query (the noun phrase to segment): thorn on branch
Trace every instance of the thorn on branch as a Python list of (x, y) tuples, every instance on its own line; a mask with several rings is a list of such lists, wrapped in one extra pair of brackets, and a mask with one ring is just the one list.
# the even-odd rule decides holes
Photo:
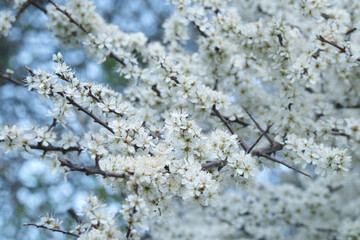
[(273, 125), (275, 123), (271, 123), (263, 133), (262, 131), (262, 133), (259, 137), (249, 149), (247, 153), (250, 153), (253, 149), (258, 143), (264, 135), (266, 135), (270, 129)]
[(53, 118), (53, 122), (52, 123), (47, 130), (48, 133), (52, 128), (54, 128), (55, 127), (57, 123), (57, 119), (55, 118)]
[(206, 38), (210, 37), (205, 33), (205, 32), (201, 30), (199, 26), (193, 21), (192, 22), (199, 33), (200, 35)]
[(155, 84), (151, 86), (151, 89), (155, 92), (158, 97), (161, 97), (161, 93), (160, 92), (157, 88), (157, 85)]
[(245, 111), (251, 119), (255, 124), (258, 129), (259, 129), (261, 133), (264, 133), (264, 135), (271, 145), (275, 142), (273, 140), (272, 138), (268, 136), (269, 135), (265, 132), (264, 131), (259, 124), (249, 112), (245, 107), (244, 109)]
[(353, 33), (353, 32), (357, 30), (357, 28), (352, 28), (346, 32), (345, 35), (349, 35)]
[(69, 208), (67, 211), (79, 224), (81, 221), (81, 217), (77, 214), (73, 208)]
[(285, 166), (293, 170), (310, 178), (312, 178), (312, 176), (292, 166), (284, 162), (270, 156), (263, 153), (259, 153), (258, 155), (259, 157), (263, 157), (272, 161), (276, 162)]

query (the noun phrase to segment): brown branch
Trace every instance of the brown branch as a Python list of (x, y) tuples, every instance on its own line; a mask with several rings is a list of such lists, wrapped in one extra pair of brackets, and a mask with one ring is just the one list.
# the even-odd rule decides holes
[(210, 37), (205, 33), (205, 32), (201, 30), (199, 26), (193, 21), (192, 22), (199, 33), (200, 35), (206, 38)]
[[(125, 67), (126, 65), (124, 61), (116, 56), (113, 52), (110, 52), (109, 57), (113, 58), (115, 60), (121, 64), (121, 65)], [(106, 46), (103, 47), (108, 48)]]
[(77, 214), (73, 208), (69, 208), (67, 211), (79, 224), (81, 221), (81, 217)]
[(86, 30), (83, 26), (84, 25), (80, 24), (71, 17), (71, 14), (66, 11), (66, 9), (64, 10), (61, 9), (56, 3), (51, 0), (46, 0), (55, 7), (55, 9), (63, 14), (68, 18), (70, 22), (74, 24), (84, 32), (89, 35), (90, 31)]
[(264, 153), (265, 154), (270, 155), (278, 151), (282, 150), (282, 149), (284, 145), (280, 143), (276, 142), (275, 141), (272, 145), (268, 145), (268, 146), (262, 148), (258, 148), (253, 150), (252, 153), (253, 156), (259, 156), (260, 153)]
[(31, 1), (28, 1), (24, 3), (21, 7), (16, 15), (15, 19), (17, 20), (20, 16), (26, 9), (27, 8), (31, 5)]
[[(295, 171), (308, 177), (312, 178), (311, 175), (308, 174), (288, 164), (270, 156), (260, 152), (259, 151), (256, 155), (256, 156), (265, 158), (278, 163), (287, 167)], [(202, 164), (202, 169), (205, 170), (215, 167), (220, 167), (220, 168), (226, 165), (226, 162), (224, 165), (224, 161), (213, 161), (209, 162)], [(253, 153), (252, 156), (254, 156)]]
[(47, 10), (43, 7), (37, 3), (33, 0), (28, 0), (30, 1), (32, 5), (36, 7), (44, 13), (47, 14)]
[(346, 51), (345, 47), (341, 47), (334, 42), (332, 41), (327, 40), (320, 35), (316, 37), (318, 38), (317, 39), (321, 41), (322, 42), (329, 44), (335, 47), (339, 50), (340, 53), (345, 53)]
[[(99, 103), (103, 103), (105, 102), (101, 99), (92, 94), (91, 89), (90, 89), (86, 86), (83, 87), (85, 88), (83, 89), (88, 90), (88, 94), (87, 95), (91, 97), (94, 100)], [(69, 82), (69, 78), (68, 80), (64, 75), (57, 73), (56, 75), (61, 79), (67, 82)], [(111, 112), (117, 115), (122, 117), (124, 115), (121, 113), (119, 113), (112, 109), (108, 108), (109, 112)], [(80, 91), (80, 87), (78, 86), (76, 86), (77, 90)]]
[(24, 86), (25, 84), (26, 83), (17, 80), (9, 76), (4, 75), (0, 73), (0, 78), (4, 79), (5, 80), (9, 81), (17, 85)]
[(52, 123), (47, 130), (48, 133), (52, 128), (54, 128), (55, 127), (57, 123), (57, 119), (55, 118), (53, 118), (53, 122)]
[[(51, 0), (46, 0), (55, 7), (55, 9), (63, 14), (68, 18), (71, 23), (75, 24), (78, 28), (84, 32), (84, 33), (88, 34), (92, 33), (89, 30), (85, 29), (83, 25), (82, 24), (77, 22), (74, 18), (72, 18), (71, 14), (66, 11), (66, 9), (64, 10), (59, 7), (56, 3)], [(109, 57), (113, 58), (115, 60), (121, 64), (122, 66), (126, 66), (125, 62), (114, 54), (113, 52), (110, 52)], [(103, 47), (108, 50), (110, 50), (105, 46)]]
[[(322, 42), (329, 44), (333, 46), (339, 50), (339, 53), (344, 53), (346, 52), (346, 48), (345, 47), (341, 47), (336, 43), (333, 41), (331, 41), (327, 40), (320, 35), (316, 37), (318, 38), (317, 39), (321, 41)], [(360, 58), (357, 58), (356, 61), (360, 61)], [(351, 52), (350, 54), (350, 58), (352, 56)]]
[[(269, 155), (278, 151), (282, 149), (284, 145), (281, 144), (277, 142), (273, 142), (275, 143), (266, 147), (255, 149), (251, 152), (251, 155), (254, 156), (259, 156), (262, 154), (264, 154)], [(205, 169), (207, 169), (215, 167), (219, 167), (224, 163), (221, 161), (213, 161), (209, 162), (202, 164), (202, 168)]]
[[(69, 102), (71, 104), (78, 108), (78, 110), (79, 110), (85, 113), (89, 116), (96, 122), (107, 129), (108, 130), (113, 134), (115, 133), (114, 130), (101, 120), (97, 117), (91, 112), (84, 108), (69, 97), (66, 97), (66, 98)], [(63, 94), (59, 94), (63, 96), (65, 95)]]
[[(244, 109), (247, 114), (248, 114), (251, 119), (255, 124), (257, 128), (262, 132), (260, 133), (264, 133), (264, 131), (259, 124), (248, 111), (245, 107)], [(274, 141), (269, 137), (267, 133), (265, 133), (265, 137), (266, 137), (270, 144), (273, 144)]]
[(258, 143), (264, 135), (266, 135), (271, 127), (272, 127), (274, 123), (272, 123), (272, 125), (271, 123), (263, 133), (262, 131), (262, 133), (259, 137), (250, 148), (249, 148), (247, 153), (250, 153), (253, 149)]
[[(237, 118), (233, 119), (235, 120), (230, 120), (230, 118), (224, 116), (224, 117), (228, 122), (233, 123), (237, 123), (243, 126), (244, 127), (249, 126), (247, 125), (251, 125), (250, 124), (241, 120)], [(212, 116), (216, 116), (216, 114), (212, 112), (211, 114)]]
[(248, 147), (244, 141), (237, 133), (229, 121), (224, 118), (220, 112), (216, 109), (215, 104), (212, 108), (212, 110), (219, 119), (225, 124), (228, 129), (233, 135), (237, 135), (237, 138), (239, 142), (243, 149), (247, 152), (249, 148)]
[(344, 136), (348, 138), (352, 137), (351, 136), (343, 132), (336, 131), (332, 130), (331, 134), (335, 136)]
[(277, 159), (263, 153), (259, 153), (258, 156), (260, 156), (270, 160), (276, 162), (285, 166), (291, 169), (293, 169), (293, 170), (306, 176), (312, 178), (311, 175), (308, 174), (303, 172), (300, 170), (288, 164)]
[(340, 103), (334, 103), (334, 105), (336, 109), (351, 108), (360, 108), (360, 104), (352, 105), (349, 106), (345, 106)]
[[(70, 102), (68, 103), (71, 104), (77, 108), (78, 110), (83, 112), (89, 116), (97, 123), (101, 125), (114, 134), (114, 132), (112, 128), (110, 127), (105, 123), (97, 117), (94, 114), (83, 107), (76, 102), (74, 100), (67, 96), (65, 96), (65, 94), (61, 92), (58, 92), (56, 93), (63, 97)], [(32, 77), (34, 77), (37, 75), (27, 66), (25, 66), (29, 72)]]
[(30, 148), (36, 150), (41, 150), (45, 152), (45, 153), (49, 151), (53, 151), (62, 152), (64, 154), (68, 152), (70, 152), (75, 151), (79, 153), (84, 150), (78, 147), (72, 147), (66, 148), (53, 146), (51, 145), (45, 146), (40, 143), (37, 145), (29, 145)]
[(217, 161), (210, 161), (202, 164), (202, 169), (204, 170), (209, 169), (214, 167), (218, 167), (220, 169), (227, 165), (227, 160), (219, 160)]
[[(285, 163), (270, 156), (269, 155), (278, 151), (282, 149), (284, 145), (281, 144), (277, 142), (274, 142), (273, 145), (270, 145), (266, 147), (255, 149), (251, 152), (252, 157), (253, 156), (264, 157), (268, 159), (276, 162), (294, 170), (306, 176), (311, 177), (311, 176)], [(204, 170), (209, 169), (215, 167), (219, 167), (223, 165), (224, 164), (223, 161), (210, 161), (212, 162), (208, 162), (201, 165)]]
[(353, 33), (353, 32), (357, 30), (357, 28), (352, 28), (346, 32), (345, 35), (349, 35)]
[(158, 89), (156, 84), (155, 84), (151, 86), (151, 89), (155, 92), (158, 97), (161, 97), (161, 93)]
[[(86, 176), (93, 175), (100, 175), (104, 177), (105, 178), (109, 177), (120, 178), (126, 179), (128, 176), (127, 174), (114, 173), (110, 172), (106, 172), (102, 170), (98, 169), (92, 169), (87, 167), (75, 165), (70, 161), (68, 159), (64, 160), (59, 159), (59, 161), (61, 164), (61, 166), (65, 166), (69, 168), (70, 171), (73, 171), (84, 172)], [(129, 173), (130, 175), (133, 173)]]
[(23, 226), (34, 226), (38, 228), (41, 228), (55, 232), (59, 232), (63, 234), (68, 235), (75, 237), (80, 237), (80, 235), (75, 234), (68, 231), (63, 230), (55, 228), (49, 228), (43, 225), (40, 225), (32, 223), (24, 223)]

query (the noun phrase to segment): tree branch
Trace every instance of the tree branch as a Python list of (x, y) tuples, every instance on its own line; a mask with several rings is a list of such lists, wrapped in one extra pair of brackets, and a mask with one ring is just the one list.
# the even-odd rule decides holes
[(265, 132), (264, 131), (258, 123), (248, 111), (245, 107), (244, 109), (247, 114), (248, 114), (251, 119), (255, 124), (258, 129), (259, 129), (262, 134), (263, 132), (265, 136), (271, 145), (272, 143), (273, 145), (273, 140), (269, 137), (267, 133)]
[(38, 228), (41, 228), (55, 232), (59, 232), (63, 234), (68, 235), (75, 237), (80, 237), (80, 235), (75, 234), (68, 231), (63, 230), (55, 228), (49, 228), (43, 225), (40, 225), (32, 223), (24, 223), (23, 226), (34, 226)]
[(64, 10), (61, 9), (56, 3), (51, 0), (46, 0), (55, 7), (55, 9), (63, 14), (68, 18), (70, 22), (74, 24), (84, 32), (89, 35), (90, 31), (88, 31), (88, 30), (84, 28), (82, 24), (80, 24), (71, 17), (71, 14), (66, 11), (66, 9)]
[(50, 145), (46, 146), (39, 144), (37, 145), (29, 145), (30, 148), (36, 150), (43, 150), (45, 153), (49, 151), (53, 151), (62, 152), (64, 154), (68, 152), (70, 152), (75, 151), (80, 153), (80, 152), (84, 150), (78, 147), (72, 147), (66, 148), (58, 147)]
[[(320, 41), (331, 45), (339, 50), (339, 53), (344, 53), (346, 52), (346, 48), (345, 47), (341, 47), (336, 43), (334, 41), (330, 41), (324, 38), (320, 35), (316, 37), (318, 38), (316, 39), (320, 40)], [(357, 58), (356, 61), (360, 61), (360, 58)], [(350, 54), (350, 58), (352, 56), (351, 52)]]
[[(84, 172), (86, 176), (93, 175), (100, 175), (104, 177), (105, 178), (112, 177), (117, 178), (121, 178), (125, 179), (129, 176), (126, 174), (114, 173), (110, 172), (106, 172), (100, 169), (92, 169), (87, 167), (74, 165), (71, 161), (67, 160), (69, 159), (63, 160), (59, 159), (59, 161), (61, 164), (61, 166), (65, 166), (69, 168), (70, 171), (73, 171)], [(129, 173), (130, 175), (133, 173)]]
[[(86, 109), (84, 108), (69, 97), (66, 97), (66, 98), (69, 102), (71, 104), (78, 108), (78, 110), (79, 110), (85, 113), (89, 116), (96, 122), (107, 129), (108, 130), (113, 134), (115, 133), (111, 127), (110, 127), (105, 123), (97, 117), (92, 113)], [(64, 94), (57, 93), (64, 97)]]
[(260, 156), (270, 160), (276, 162), (285, 166), (296, 171), (297, 172), (302, 174), (310, 178), (312, 178), (312, 176), (288, 164), (279, 160), (277, 160), (277, 159), (263, 153), (259, 153), (258, 156)]
[[(71, 14), (66, 11), (66, 9), (64, 10), (59, 7), (56, 3), (51, 0), (46, 0), (55, 7), (55, 9), (63, 14), (68, 18), (71, 23), (75, 24), (78, 28), (84, 32), (84, 33), (88, 34), (92, 33), (89, 30), (85, 29), (83, 25), (82, 24), (77, 22), (74, 18), (72, 18)], [(126, 66), (125, 62), (121, 59), (116, 56), (113, 52), (110, 52), (109, 57), (113, 58), (115, 60), (121, 64), (122, 66)], [(105, 46), (103, 47), (108, 50), (110, 50)]]
[(345, 47), (341, 47), (334, 42), (332, 41), (327, 40), (320, 35), (316, 37), (318, 38), (317, 39), (321, 41), (322, 42), (329, 44), (335, 47), (339, 50), (340, 53), (345, 53), (346, 51)]
[(5, 80), (9, 81), (17, 85), (21, 86), (25, 86), (25, 83), (17, 80), (9, 76), (4, 75), (0, 73), (0, 78), (4, 79)]
[(79, 223), (81, 223), (81, 219), (82, 220), (80, 216), (77, 214), (73, 208), (70, 208), (66, 211)]
[(15, 19), (17, 20), (20, 16), (26, 9), (27, 8), (31, 5), (31, 1), (30, 0), (28, 1), (24, 3), (23, 3), (21, 7), (16, 15)]
[[(78, 110), (83, 112), (89, 116), (96, 122), (104, 127), (112, 133), (114, 134), (114, 132), (112, 128), (110, 127), (105, 123), (97, 117), (91, 112), (86, 109), (80, 105), (72, 99), (69, 97), (64, 95), (64, 93), (60, 92), (58, 92), (56, 93), (63, 97), (70, 102), (68, 103), (71, 104), (76, 107), (77, 107)], [(27, 66), (25, 66), (29, 72), (32, 77), (34, 77), (37, 75)]]
[(47, 10), (43, 7), (37, 3), (33, 0), (28, 0), (30, 1), (32, 5), (36, 7), (44, 13), (47, 14)]
[(262, 133), (259, 137), (250, 148), (249, 148), (247, 153), (250, 153), (252, 150), (258, 143), (265, 134), (266, 136), (266, 134), (273, 125), (275, 123), (271, 123), (273, 124), (270, 124), (264, 132), (262, 132)]
[(232, 126), (230, 122), (224, 118), (220, 112), (216, 109), (215, 104), (212, 108), (212, 110), (219, 119), (225, 124), (228, 129), (233, 135), (237, 135), (237, 138), (239, 142), (243, 149), (247, 152), (249, 148), (245, 142), (243, 140), (237, 133), (233, 127)]

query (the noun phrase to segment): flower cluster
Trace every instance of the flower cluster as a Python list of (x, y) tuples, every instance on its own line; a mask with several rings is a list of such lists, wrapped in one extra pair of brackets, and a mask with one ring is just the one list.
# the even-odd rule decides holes
[(347, 155), (346, 149), (342, 149), (327, 147), (322, 144), (318, 145), (319, 144), (314, 143), (314, 139), (310, 138), (311, 139), (300, 138), (293, 134), (287, 136), (286, 142), (286, 148), (293, 152), (289, 154), (293, 157), (295, 163), (304, 165), (303, 167), (307, 166), (308, 164), (312, 164), (315, 168), (316, 173), (323, 176), (329, 174), (349, 171), (351, 160), (351, 156)]
[(1, 11), (0, 14), (0, 36), (4, 36), (6, 37), (9, 33), (10, 30), (12, 26), (12, 24), (15, 20), (15, 17), (13, 16), (11, 11)]
[(86, 204), (83, 206), (82, 215), (83, 222), (79, 225), (77, 225), (73, 228), (72, 232), (80, 234), (80, 237), (77, 239), (107, 239), (111, 240), (120, 239), (124, 239), (121, 231), (115, 227), (115, 215), (112, 213), (108, 213), (106, 208), (106, 204), (103, 204), (97, 197), (93, 196), (86, 199)]
[[(355, 1), (308, 0), (274, 1), (170, 0), (177, 10), (164, 22), (164, 38), (162, 42), (151, 42), (141, 33), (125, 33), (115, 25), (107, 23), (96, 11), (94, 4), (87, 0), (66, 0), (62, 6), (52, 1), (47, 6), (48, 25), (56, 39), (70, 47), (82, 45), (88, 54), (100, 63), (111, 57), (117, 62), (116, 72), (130, 81), (124, 93), (119, 93), (102, 84), (92, 83), (81, 79), (59, 53), (53, 55), (54, 67), (52, 72), (28, 68), (29, 74), (25, 79), (27, 88), (39, 95), (53, 107), (48, 114), (54, 119), (52, 125), (25, 129), (15, 126), (6, 125), (0, 128), (0, 146), (6, 152), (18, 150), (30, 153), (42, 153), (52, 168), (66, 174), (75, 171), (98, 176), (98, 180), (106, 186), (121, 191), (124, 195), (120, 211), (124, 228), (117, 227), (115, 215), (107, 212), (104, 205), (95, 197), (90, 197), (83, 210), (84, 220), (70, 232), (81, 239), (140, 239), (146, 232), (157, 239), (290, 239), (307, 239), (358, 238), (359, 215), (350, 211), (350, 207), (338, 207), (347, 204), (357, 210), (360, 200), (350, 192), (358, 175), (355, 171), (358, 164), (360, 141), (360, 124), (356, 117), (360, 96), (359, 74), (360, 34), (357, 30), (360, 19), (360, 4)], [(259, 182), (256, 177), (262, 169), (275, 168), (280, 164), (309, 177), (299, 166), (319, 177), (308, 182), (291, 174), (277, 177), (285, 184), (272, 185)], [(6, 36), (14, 20), (9, 13), (0, 13), (0, 31)], [(59, 228), (60, 222), (47, 215), (39, 223), (48, 228)], [(83, 128), (74, 131), (68, 126), (77, 120), (82, 121)], [(186, 46), (189, 40), (198, 47), (191, 50)], [(344, 222), (341, 230), (337, 230), (339, 222)], [(54, 128), (58, 121), (63, 127)], [(10, 73), (4, 79), (12, 80)], [(163, 223), (167, 217), (174, 220)], [(338, 194), (343, 188), (345, 195)]]
[[(355, 189), (359, 185), (356, 181), (358, 174), (350, 174), (345, 180), (335, 175), (329, 178), (309, 182), (304, 179), (298, 179), (297, 183), (303, 190), (299, 192), (299, 187), (289, 184), (259, 184), (242, 194), (229, 190), (220, 197), (217, 205), (206, 208), (200, 208), (196, 206), (178, 204), (172, 221), (161, 223), (154, 222), (151, 227), (153, 235), (156, 239), (184, 239), (188, 238), (199, 239), (242, 239), (259, 239), (263, 238), (270, 239), (330, 239), (334, 237), (341, 239), (356, 239), (359, 235), (358, 230), (359, 222), (349, 220), (359, 212), (352, 207), (359, 204), (358, 198), (352, 197), (359, 193), (358, 189), (354, 190), (354, 195), (345, 194), (347, 186)], [(343, 204), (349, 204), (350, 208), (346, 208)], [(351, 209), (352, 213), (348, 213), (346, 209)]]
[(59, 229), (62, 222), (52, 216), (53, 215), (46, 214), (45, 216), (41, 217), (39, 222), (37, 224), (44, 226), (48, 228)]

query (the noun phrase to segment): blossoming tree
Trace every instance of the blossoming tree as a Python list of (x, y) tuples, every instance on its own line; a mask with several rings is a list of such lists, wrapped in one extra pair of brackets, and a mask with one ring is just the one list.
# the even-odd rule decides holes
[[(124, 33), (117, 26), (106, 23), (89, 0), (68, 0), (62, 5), (52, 0), (35, 1), (15, 0), (15, 12), (0, 12), (0, 32), (6, 38), (17, 15), (30, 6), (35, 7), (47, 15), (49, 29), (63, 45), (83, 47), (89, 56), (101, 63), (110, 57), (118, 63), (116, 71), (131, 81), (123, 93), (118, 93), (103, 85), (80, 79), (61, 53), (53, 54), (54, 67), (52, 73), (27, 66), (28, 76), (24, 79), (13, 79), (11, 69), (1, 74), (1, 78), (25, 87), (53, 105), (50, 113), (53, 119), (49, 126), (34, 126), (28, 130), (10, 124), (0, 128), (0, 146), (6, 151), (25, 151), (45, 159), (53, 168), (65, 175), (77, 171), (89, 176), (96, 175), (99, 183), (122, 192), (126, 196), (117, 215), (106, 208), (106, 204), (94, 196), (88, 198), (82, 212), (77, 213), (78, 224), (71, 229), (62, 229), (60, 220), (48, 215), (41, 217), (40, 222), (23, 224), (61, 233), (80, 239), (339, 239), (360, 239), (358, 151), (360, 142), (359, 93), (360, 34), (357, 30), (360, 19), (360, 2), (353, 0), (280, 0), (276, 1), (170, 0), (176, 11), (163, 23), (164, 33), (162, 42), (149, 42), (143, 33)], [(274, 185), (259, 181), (256, 176), (265, 168), (281, 168), (291, 169), (280, 175), (281, 183)], [(93, 121), (80, 133), (72, 131), (68, 124), (69, 119), (77, 118), (74, 112), (80, 112)], [(53, 128), (58, 122), (65, 130), (59, 135)], [(196, 51), (185, 46), (189, 41), (197, 45)], [(196, 35), (189, 34), (191, 29), (196, 30)], [(90, 158), (92, 165), (84, 163)]]

